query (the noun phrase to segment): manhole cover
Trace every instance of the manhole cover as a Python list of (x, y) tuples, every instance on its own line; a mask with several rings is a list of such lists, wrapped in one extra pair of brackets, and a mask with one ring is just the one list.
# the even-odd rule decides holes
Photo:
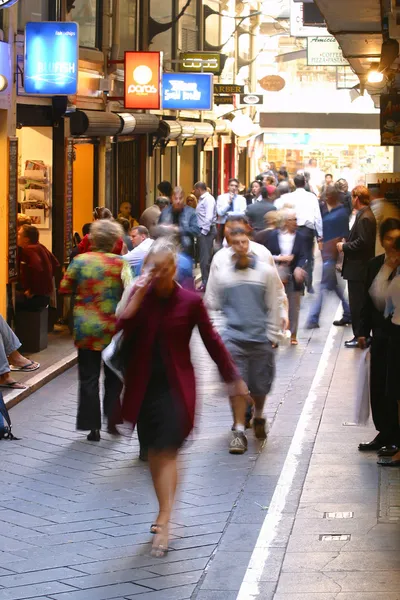
[(385, 469), (379, 469), (380, 479), (379, 510), (379, 522), (393, 523), (400, 522), (400, 471), (397, 469)]
[(352, 535), (348, 534), (330, 534), (332, 535), (326, 534), (324, 534), (319, 536), (319, 540), (322, 541), (350, 541)]
[(349, 519), (354, 517), (354, 512), (325, 512), (324, 514), (324, 518), (329, 519)]

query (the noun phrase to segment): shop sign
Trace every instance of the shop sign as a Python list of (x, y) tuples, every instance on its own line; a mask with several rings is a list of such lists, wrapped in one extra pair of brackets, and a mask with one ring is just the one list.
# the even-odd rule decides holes
[(215, 84), (214, 86), (214, 90), (215, 94), (243, 94), (244, 92), (244, 85), (230, 84)]
[(15, 3), (19, 0), (0, 0), (0, 9), (11, 7), (12, 5), (17, 4)]
[(258, 82), (261, 88), (267, 91), (280, 91), (284, 88), (286, 84), (285, 79), (278, 75), (267, 75)]
[(130, 51), (125, 53), (124, 86), (125, 108), (134, 109), (160, 109), (160, 84), (161, 52), (140, 52)]
[(213, 77), (211, 74), (199, 73), (164, 73), (162, 77), (162, 108), (173, 110), (211, 110), (213, 101)]
[(77, 93), (78, 71), (79, 45), (78, 24), (74, 22), (27, 22), (25, 30), (25, 52), (24, 87), (27, 94), (52, 96), (57, 95), (73, 95)]
[(240, 97), (240, 105), (246, 105), (251, 106), (263, 104), (264, 100), (264, 96), (262, 95), (250, 94), (241, 94)]
[(218, 106), (219, 105), (233, 105), (234, 101), (234, 99), (233, 95), (214, 95), (214, 104)]
[(400, 95), (394, 94), (384, 94), (380, 96), (380, 121), (381, 145), (386, 146), (400, 146)]
[(310, 134), (306, 133), (296, 133), (292, 134), (288, 133), (264, 133), (264, 143), (266, 144), (287, 146), (289, 147), (292, 145), (306, 145), (310, 143)]
[(220, 74), (222, 69), (221, 60), (221, 53), (201, 52), (184, 52), (186, 53), (180, 53), (179, 72), (199, 72), (212, 73), (216, 75)]
[(303, 2), (299, 2), (294, 0), (291, 0), (290, 11), (290, 33), (292, 37), (299, 37), (322, 36), (329, 36), (328, 30), (324, 27), (313, 27), (304, 25), (304, 20), (303, 16), (304, 6)]
[(347, 66), (349, 63), (344, 57), (341, 49), (336, 39), (332, 36), (316, 36), (307, 38), (307, 66)]

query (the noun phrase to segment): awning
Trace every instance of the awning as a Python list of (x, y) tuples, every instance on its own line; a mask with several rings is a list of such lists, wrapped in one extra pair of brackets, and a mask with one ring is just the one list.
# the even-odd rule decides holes
[(162, 120), (159, 124), (157, 135), (161, 140), (170, 141), (181, 139), (203, 139), (211, 137), (214, 133), (214, 128), (212, 124), (207, 122)]
[(90, 111), (78, 110), (70, 115), (70, 130), (72, 136), (77, 136), (94, 137), (153, 133), (157, 131), (159, 124), (158, 116), (149, 114), (114, 113), (102, 111)]

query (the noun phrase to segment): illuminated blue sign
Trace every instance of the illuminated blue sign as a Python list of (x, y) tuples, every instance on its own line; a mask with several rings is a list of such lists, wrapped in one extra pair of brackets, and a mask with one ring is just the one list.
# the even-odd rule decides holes
[(213, 77), (211, 74), (197, 73), (164, 73), (162, 79), (162, 108), (174, 110), (211, 110), (213, 99)]
[(54, 96), (58, 95), (73, 95), (77, 93), (79, 45), (78, 24), (73, 22), (30, 22), (26, 24), (25, 37), (25, 53), (24, 86), (26, 94)]

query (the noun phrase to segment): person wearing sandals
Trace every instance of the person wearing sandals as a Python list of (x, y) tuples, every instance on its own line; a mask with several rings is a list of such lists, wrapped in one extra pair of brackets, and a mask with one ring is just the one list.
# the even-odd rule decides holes
[[(264, 406), (275, 376), (275, 362), (273, 346), (280, 342), (282, 326), (280, 291), (282, 284), (275, 267), (264, 262), (254, 253), (245, 229), (237, 228), (230, 232), (230, 247), (227, 251), (227, 259), (223, 269), (215, 269), (211, 271), (205, 298), (206, 305), (212, 310), (221, 310), (225, 316), (226, 324), (222, 337), (237, 366), (241, 375), (248, 386), (254, 407), (253, 428), (257, 439), (265, 439), (267, 435), (267, 423), (263, 415)], [(240, 454), (247, 450), (247, 440), (243, 432), (234, 427), (230, 450)]]
[[(132, 274), (129, 265), (123, 258), (113, 253), (116, 242), (122, 238), (123, 230), (119, 224), (111, 220), (99, 219), (91, 225), (89, 240), (92, 251), (77, 255), (69, 266), (60, 285), (60, 293), (75, 294), (75, 299), (73, 315), (75, 344), (78, 349), (78, 368), (79, 380), (77, 430), (90, 432), (86, 439), (96, 442), (100, 441), (101, 417), (99, 384), (102, 362), (102, 350), (109, 345), (116, 330), (117, 319), (115, 312), (125, 287), (132, 282)], [(122, 383), (113, 371), (104, 364), (104, 391), (103, 410), (108, 422), (108, 434), (118, 434), (115, 425), (120, 422), (119, 408), (119, 399), (122, 389)]]
[(40, 368), (40, 364), (29, 359), (20, 354), (17, 350), (21, 347), (21, 343), (18, 338), (0, 314), (0, 388), (15, 389), (26, 389), (27, 386), (16, 381), (12, 378), (11, 373), (13, 371), (28, 373), (28, 372), (35, 371)]
[(220, 337), (212, 325), (200, 296), (195, 292), (184, 290), (175, 281), (177, 258), (174, 244), (162, 238), (154, 243), (147, 257), (143, 273), (136, 283), (131, 297), (119, 320), (117, 328), (123, 331), (126, 345), (126, 375), (122, 406), (122, 416), (125, 421), (139, 426), (141, 441), (147, 448), (150, 470), (159, 505), (158, 516), (151, 528), (151, 533), (155, 534), (152, 553), (156, 557), (163, 557), (168, 549), (168, 528), (177, 485), (177, 454), (193, 427), (196, 403), (195, 380), (189, 345), (193, 329), (197, 326), (206, 348), (217, 366), (224, 381), (232, 384), (233, 404), (236, 424), (244, 431), (245, 413), (248, 391)]
[(281, 280), (285, 287), (285, 291), (288, 298), (289, 308), (289, 326), (291, 333), (291, 345), (298, 345), (297, 336), (299, 317), (301, 296), (304, 292), (304, 284), (306, 276), (305, 268), (307, 261), (306, 249), (303, 236), (297, 230), (297, 222), (295, 210), (282, 210), (282, 224), (280, 229), (273, 230), (267, 240), (266, 246), (274, 258)]

